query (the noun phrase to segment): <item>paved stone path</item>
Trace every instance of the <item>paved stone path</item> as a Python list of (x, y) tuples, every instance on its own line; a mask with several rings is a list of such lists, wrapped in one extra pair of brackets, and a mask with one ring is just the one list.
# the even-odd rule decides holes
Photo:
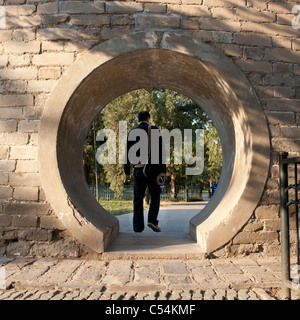
[[(197, 214), (207, 205), (208, 201), (206, 199), (205, 201), (191, 202), (185, 202), (165, 203), (160, 207), (158, 219), (159, 219), (159, 225), (164, 233), (189, 234), (189, 220)], [(133, 212), (121, 215), (117, 217), (119, 221), (119, 232), (129, 233), (133, 232), (132, 220), (133, 220)], [(146, 226), (142, 234), (148, 233), (153, 234), (153, 230)], [(148, 221), (148, 210), (144, 210), (144, 221)]]
[(251, 289), (250, 290), (246, 289), (235, 290), (231, 289), (226, 290), (224, 289), (219, 289), (203, 291), (202, 290), (196, 291), (179, 290), (167, 291), (149, 291), (148, 293), (128, 292), (107, 292), (84, 290), (40, 290), (36, 289), (28, 290), (12, 290), (2, 291), (0, 295), (0, 300), (146, 300), (144, 301), (151, 300), (200, 300), (276, 300), (270, 294), (269, 292), (259, 288)]
[(281, 285), (280, 262), (278, 258), (251, 259), (253, 258), (234, 259), (178, 260), (113, 260), (109, 261), (74, 259), (27, 259), (23, 258), (11, 259), (0, 257), (0, 264), (5, 270), (5, 281), (6, 289), (0, 290), (0, 300), (50, 300), (138, 300), (259, 300), (267, 300), (278, 299)]

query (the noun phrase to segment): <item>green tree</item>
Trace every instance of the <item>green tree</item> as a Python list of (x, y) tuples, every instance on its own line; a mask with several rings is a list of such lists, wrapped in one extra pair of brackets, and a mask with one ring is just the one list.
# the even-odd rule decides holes
[[(211, 121), (203, 110), (189, 98), (179, 93), (165, 89), (140, 89), (128, 93), (114, 100), (106, 106), (95, 120), (96, 131), (105, 128), (109, 128), (115, 131), (117, 138), (117, 151), (118, 149), (118, 127), (119, 121), (126, 121), (128, 133), (132, 128), (138, 125), (137, 116), (138, 112), (144, 110), (148, 110), (151, 116), (151, 123), (155, 125), (161, 129), (164, 128), (170, 131), (177, 127), (183, 132), (184, 129), (205, 129), (205, 169), (202, 175), (198, 177), (186, 177), (185, 172), (186, 163), (174, 164), (174, 143), (173, 139), (171, 140), (170, 151), (170, 158), (171, 162), (167, 167), (167, 183), (170, 183), (172, 191), (171, 197), (176, 197), (175, 189), (175, 185), (181, 185), (189, 183), (195, 183), (202, 184), (209, 179), (217, 179), (220, 174), (222, 165), (222, 157), (220, 144), (217, 132)], [(110, 188), (114, 191), (116, 196), (122, 195), (125, 178), (123, 165), (119, 164), (113, 165), (107, 164), (99, 167), (101, 172), (100, 177), (101, 181), (110, 183)], [(84, 162), (88, 165), (88, 170), (93, 172), (93, 159), (94, 149), (92, 141), (92, 135), (89, 131), (85, 146)], [(89, 177), (91, 181), (94, 177), (90, 173)]]
[(207, 129), (206, 140), (206, 144), (207, 166), (207, 170), (210, 182), (211, 184), (212, 180), (219, 180), (220, 174), (221, 176), (222, 164), (222, 149), (221, 144), (216, 128), (211, 124), (210, 123)]
[[(119, 121), (127, 121), (127, 135), (130, 130), (138, 125), (137, 114), (141, 111), (152, 107), (150, 105), (152, 95), (150, 90), (138, 90), (136, 91), (130, 92), (122, 96), (117, 98), (107, 105), (103, 111), (99, 115), (100, 120), (98, 121), (103, 123), (103, 128), (113, 129), (116, 135), (117, 150), (119, 149)], [(107, 164), (103, 165), (103, 168), (107, 182), (110, 183), (110, 189), (114, 191), (116, 198), (120, 197), (124, 188), (125, 176), (123, 164), (119, 164), (119, 154), (117, 153), (117, 164)]]
[[(89, 185), (94, 184), (96, 179), (95, 160), (94, 136), (93, 124), (94, 125), (95, 123), (95, 131), (100, 130), (103, 126), (103, 122), (101, 118), (102, 117), (96, 117), (86, 137), (84, 145), (83, 156), (83, 164), (85, 177), (88, 184)], [(105, 175), (100, 164), (98, 164), (98, 169), (97, 171), (99, 183), (105, 183)]]
[[(159, 89), (161, 90), (156, 89), (153, 93), (154, 104), (154, 108), (152, 112), (152, 117), (155, 123), (158, 127), (167, 129), (170, 131), (176, 128), (180, 129), (183, 134), (183, 129), (203, 129), (207, 121), (209, 120), (203, 110), (189, 98), (179, 93), (169, 90)], [(171, 153), (170, 162), (167, 168), (167, 175), (171, 188), (171, 198), (176, 198), (176, 192), (175, 185), (183, 185), (187, 183), (187, 177), (185, 174), (185, 169), (187, 165), (184, 161), (182, 164), (174, 164), (174, 142), (172, 138), (170, 148)]]

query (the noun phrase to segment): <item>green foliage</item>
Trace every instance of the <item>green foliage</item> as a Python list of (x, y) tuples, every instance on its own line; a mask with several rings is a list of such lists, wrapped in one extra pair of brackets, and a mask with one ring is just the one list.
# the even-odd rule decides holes
[[(200, 176), (185, 176), (185, 170), (186, 164), (179, 165), (174, 163), (174, 156), (172, 151), (174, 148), (174, 143), (171, 139), (171, 162), (167, 167), (167, 182), (172, 185), (193, 184), (198, 184), (204, 187), (209, 186), (209, 182), (214, 179), (218, 180), (221, 172), (222, 164), (222, 150), (217, 132), (211, 121), (203, 110), (189, 98), (179, 93), (165, 89), (140, 89), (125, 94), (109, 103), (97, 117), (94, 122), (96, 132), (103, 128), (113, 129), (116, 134), (117, 140), (117, 151), (119, 142), (118, 131), (119, 121), (127, 121), (127, 134), (130, 130), (138, 125), (137, 115), (140, 111), (145, 110), (149, 111), (151, 118), (151, 124), (155, 125), (161, 129), (164, 128), (170, 131), (177, 128), (183, 131), (185, 129), (205, 129), (205, 168), (203, 172)], [(100, 183), (109, 183), (111, 190), (115, 191), (116, 198), (122, 194), (125, 178), (123, 165), (119, 164), (114, 165), (108, 164), (102, 166), (98, 164)], [(92, 184), (95, 180), (95, 170), (93, 128), (91, 128), (86, 139), (84, 149), (84, 162), (87, 182)], [(99, 143), (97, 143), (95, 148), (99, 148)], [(117, 153), (117, 164), (118, 162), (118, 151)]]

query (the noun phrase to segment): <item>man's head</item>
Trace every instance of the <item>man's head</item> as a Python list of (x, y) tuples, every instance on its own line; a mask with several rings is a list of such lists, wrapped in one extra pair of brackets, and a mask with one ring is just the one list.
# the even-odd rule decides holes
[(147, 121), (147, 123), (149, 119), (150, 121), (150, 115), (148, 111), (143, 111), (139, 112), (138, 116), (138, 120), (139, 122), (143, 121)]

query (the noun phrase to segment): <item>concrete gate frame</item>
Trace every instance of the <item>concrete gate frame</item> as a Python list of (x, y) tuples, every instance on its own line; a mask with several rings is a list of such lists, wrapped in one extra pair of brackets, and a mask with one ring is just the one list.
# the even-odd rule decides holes
[(119, 229), (118, 220), (101, 207), (91, 194), (85, 181), (82, 163), (83, 144), (90, 125), (93, 119), (105, 105), (117, 97), (132, 90), (149, 87), (166, 88), (180, 92), (191, 98), (203, 108), (214, 122), (220, 136), (223, 150), (223, 168), (217, 191), (212, 199), (202, 212), (190, 220), (190, 233), (204, 253), (210, 253), (221, 247), (231, 240), (248, 221), (260, 200), (266, 181), (269, 169), (270, 155), (269, 133), (264, 113), (252, 88), (245, 76), (228, 57), (211, 46), (179, 33), (163, 32), (146, 32), (142, 31), (125, 35), (100, 44), (84, 54), (69, 67), (51, 94), (42, 118), (39, 137), (39, 161), (42, 185), (48, 201), (57, 215), (77, 240), (98, 253), (104, 252), (118, 235)]

